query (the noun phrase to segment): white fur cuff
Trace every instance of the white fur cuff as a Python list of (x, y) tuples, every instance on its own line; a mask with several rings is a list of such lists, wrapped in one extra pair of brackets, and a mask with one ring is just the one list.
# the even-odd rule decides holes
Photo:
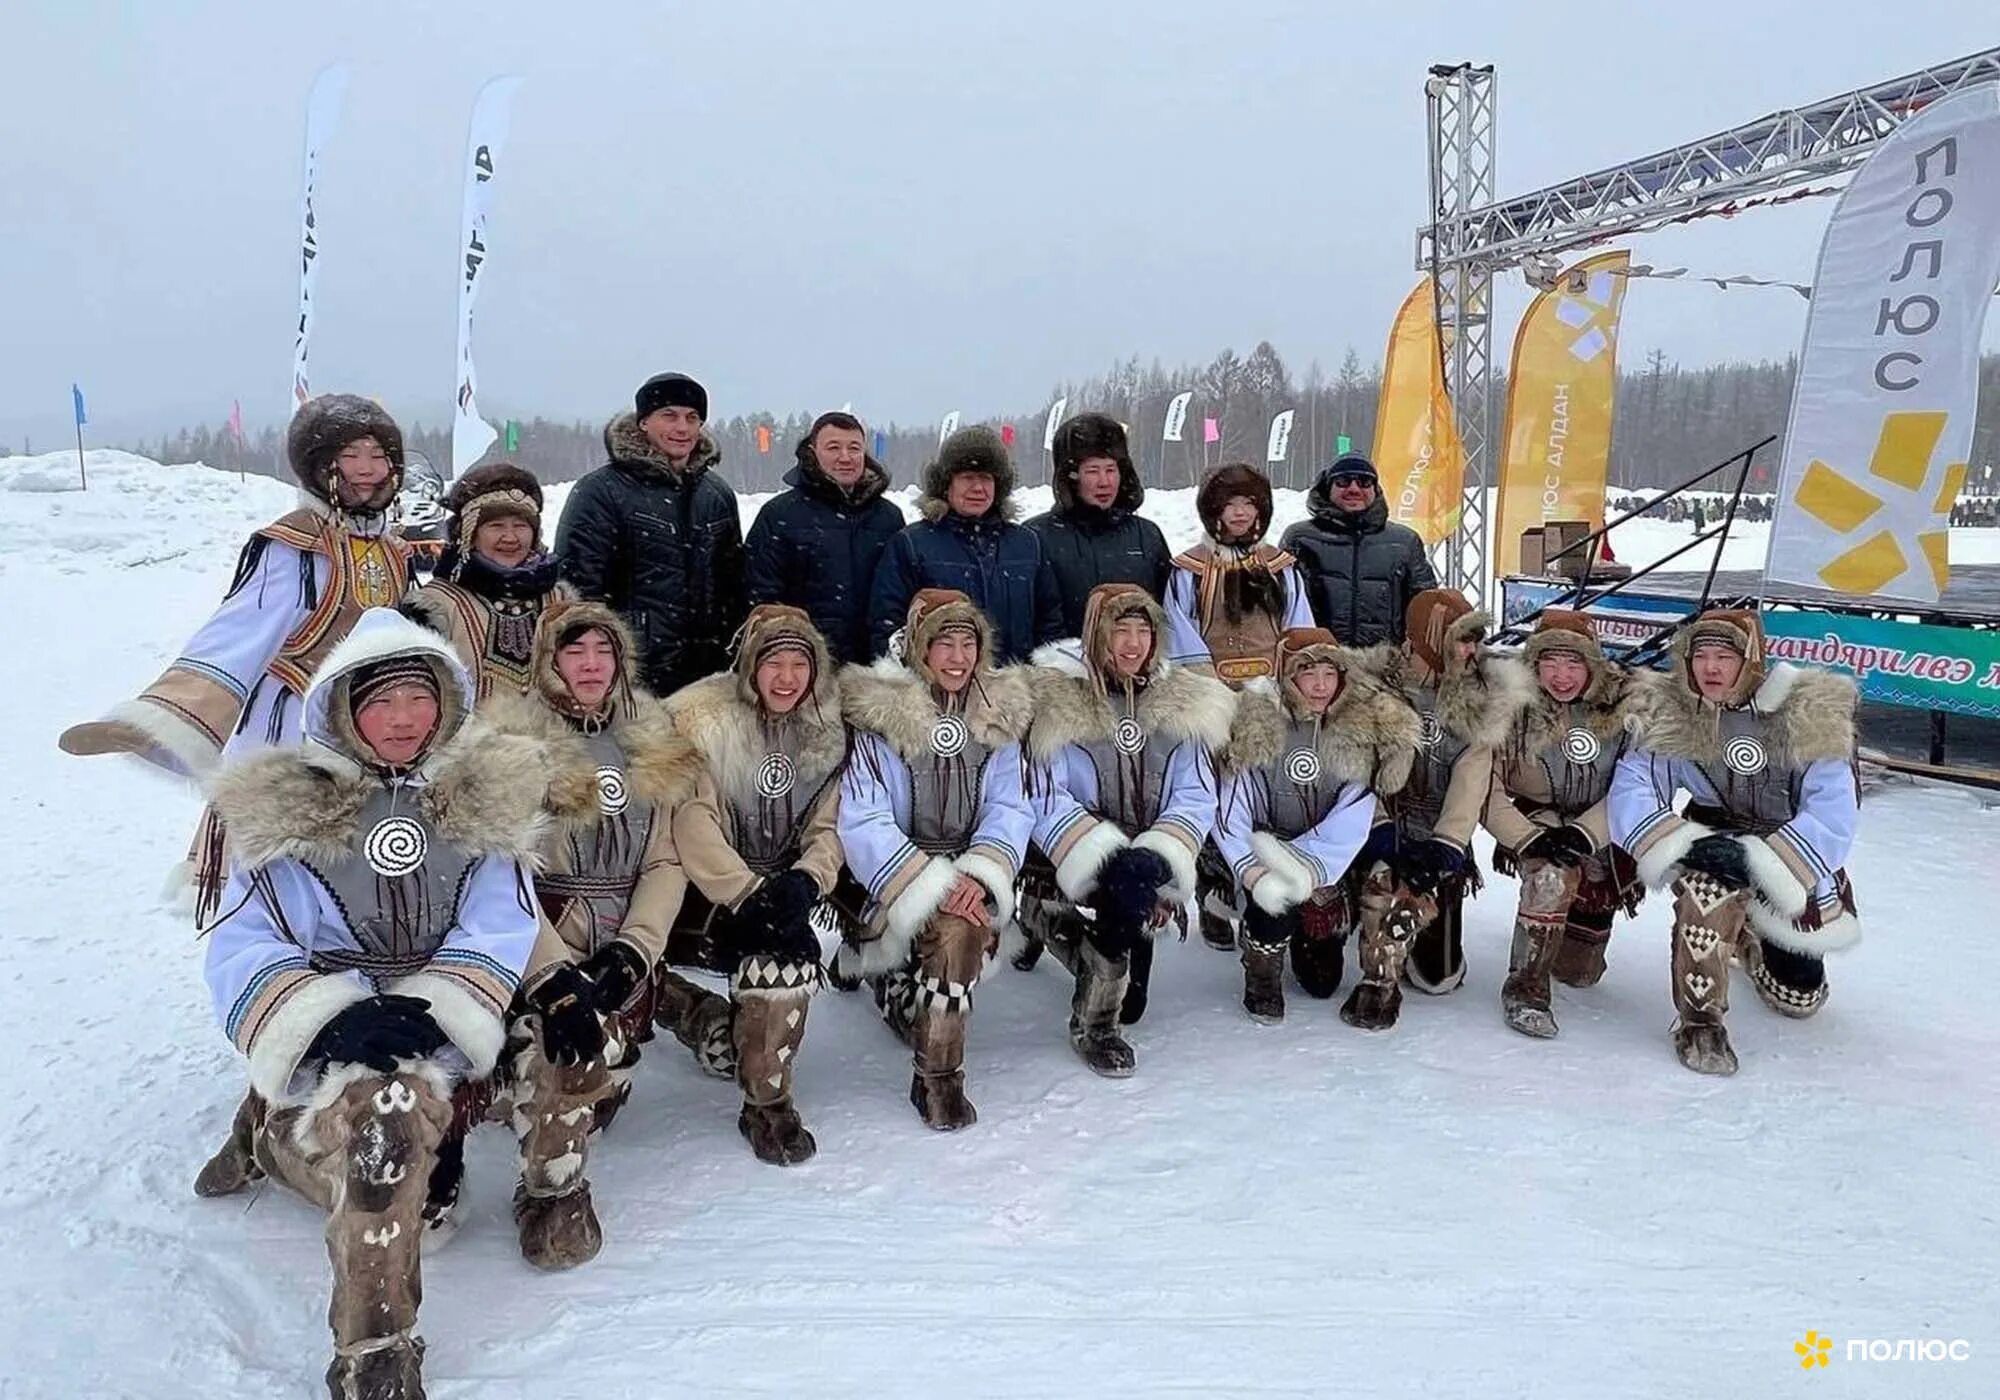
[(268, 1017), (248, 1051), (251, 1085), (265, 1100), (280, 1106), (297, 1102), (310, 1086), (293, 1093), (292, 1084), (303, 1056), (322, 1028), (346, 1007), (369, 997), (370, 992), (357, 978), (325, 973), (300, 986)]
[(883, 931), (880, 936), (854, 950), (860, 973), (865, 976), (885, 972), (902, 965), (915, 938), (936, 912), (956, 882), (959, 872), (949, 859), (933, 855), (883, 912)]
[(1084, 903), (1093, 892), (1104, 862), (1131, 843), (1113, 822), (1101, 821), (1073, 844), (1056, 869), (1056, 878), (1059, 889), (1073, 903)]
[(1168, 833), (1155, 829), (1148, 829), (1132, 840), (1133, 848), (1153, 851), (1166, 861), (1172, 873), (1172, 881), (1162, 896), (1175, 904), (1184, 904), (1194, 896), (1196, 881), (1196, 863), (1184, 843)]
[(391, 983), (387, 990), (396, 994), (424, 998), (429, 1004), (429, 1014), (470, 1063), (474, 1078), (483, 1078), (492, 1072), (505, 1039), (504, 1020), (464, 986), (450, 978), (431, 972), (420, 972)]
[(1798, 954), (1819, 957), (1851, 947), (1860, 941), (1862, 930), (1858, 917), (1842, 909), (1817, 930), (1801, 930), (1760, 897), (1751, 901), (1749, 907), (1749, 922), (1755, 931), (1770, 942)]
[(1647, 888), (1662, 889), (1673, 876), (1675, 868), (1695, 842), (1716, 833), (1699, 823), (1676, 817), (1674, 827), (1652, 843), (1636, 862), (1637, 875)]
[(1257, 858), (1267, 872), (1255, 885), (1251, 896), (1266, 912), (1276, 915), (1288, 912), (1309, 898), (1317, 886), (1317, 880), (1308, 864), (1296, 854), (1287, 842), (1272, 833), (1259, 831), (1252, 834), (1251, 844)]
[(1797, 918), (1805, 912), (1810, 892), (1797, 878), (1776, 851), (1762, 838), (1752, 835), (1740, 835), (1736, 838), (1744, 851), (1753, 884), (1760, 896), (1788, 920)]
[(977, 852), (968, 852), (957, 857), (953, 864), (955, 870), (974, 879), (988, 892), (995, 904), (993, 923), (997, 926), (1005, 926), (1013, 917), (1015, 906), (1015, 893), (1013, 881), (997, 861)]

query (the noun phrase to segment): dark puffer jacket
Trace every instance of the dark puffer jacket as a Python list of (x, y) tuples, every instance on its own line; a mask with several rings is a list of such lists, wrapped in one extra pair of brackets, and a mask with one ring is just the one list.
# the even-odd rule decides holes
[[(1119, 423), (1102, 415), (1084, 414), (1065, 422), (1056, 435), (1053, 509), (1026, 522), (1025, 528), (1038, 535), (1060, 599), (1063, 636), (1080, 637), (1086, 601), (1093, 588), (1108, 582), (1133, 583), (1161, 602), (1172, 567), (1172, 554), (1157, 524), (1138, 515), (1145, 493)], [(1080, 461), (1099, 456), (1111, 456), (1119, 465), (1120, 488), (1109, 508), (1091, 506), (1078, 500), (1076, 474)]]
[(807, 612), (839, 663), (869, 660), (868, 604), (878, 561), (891, 540), (905, 527), (903, 512), (883, 495), (890, 482), (884, 469), (870, 456), (851, 495), (820, 471), (809, 441), (800, 443), (798, 461), (784, 478), (790, 489), (771, 499), (756, 516), (746, 542), (748, 600), (752, 606), (767, 602), (785, 603)]
[[(944, 588), (962, 591), (986, 614), (994, 629), (996, 666), (1025, 660), (1038, 645), (1063, 636), (1061, 604), (1037, 534), (1010, 520), (1015, 476), (1001, 439), (987, 427), (965, 429), (948, 439), (926, 472), (919, 506), (925, 518), (904, 528), (883, 553), (876, 572), (868, 614), (872, 655), (885, 655), (891, 638), (904, 625), (910, 600), (922, 588)], [(994, 477), (995, 501), (984, 516), (974, 519), (951, 513), (945, 500), (952, 476), (975, 470)]]
[(1351, 648), (1403, 640), (1405, 613), (1411, 597), (1438, 584), (1420, 537), (1408, 527), (1388, 522), (1386, 502), (1380, 494), (1367, 510), (1352, 514), (1339, 510), (1332, 502), (1330, 480), (1341, 465), (1338, 461), (1322, 473), (1308, 494), (1309, 519), (1293, 524), (1283, 535), (1282, 547), (1297, 557), (1316, 622)]
[(554, 543), (562, 577), (586, 597), (606, 602), (625, 617), (640, 645), (643, 677), (651, 691), (662, 696), (730, 665), (729, 642), (746, 617), (742, 534), (735, 492), (715, 471), (720, 451), (704, 433), (686, 467), (676, 469), (652, 446), (629, 411), (613, 419), (604, 433), (609, 462), (576, 482), (566, 503)]

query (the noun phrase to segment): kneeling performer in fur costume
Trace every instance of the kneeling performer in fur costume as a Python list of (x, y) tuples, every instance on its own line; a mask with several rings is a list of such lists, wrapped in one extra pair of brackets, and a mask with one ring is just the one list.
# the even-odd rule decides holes
[(521, 1170), (514, 1207), (522, 1255), (540, 1269), (568, 1268), (595, 1257), (602, 1237), (585, 1171), (590, 1132), (608, 1125), (627, 1098), (641, 1043), (651, 1037), (652, 970), (686, 891), (669, 827), (675, 807), (694, 792), (700, 760), (653, 697), (639, 684), (634, 643), (621, 618), (605, 605), (558, 593), (543, 610), (532, 642), (528, 694), (495, 694), (476, 721), (536, 740), (550, 823), (533, 886), (549, 928), (510, 1015), (507, 1052), (496, 1078), (492, 1118), (511, 1125), (520, 1140)]
[(248, 1060), (251, 1086), (227, 1141), (196, 1180), (199, 1195), (226, 1195), (268, 1173), (333, 1213), (326, 1234), (334, 1275), (330, 1318), (336, 1350), (326, 1378), (333, 1396), (421, 1397), (422, 1342), (416, 1335), (426, 1194), (459, 1086), (491, 1073), (503, 1045), (505, 1014), (537, 939), (538, 921), (526, 871), (540, 839), (542, 782), (532, 741), (488, 732), (459, 732), (472, 702), (472, 684), (444, 639), (389, 609), (368, 610), (320, 669), (303, 702), (304, 747), (262, 752), (223, 769), (211, 797), (229, 828), (237, 861), (207, 947), (206, 974), (219, 1020)]
[(1278, 686), (1261, 683), (1242, 696), (1228, 747), (1220, 761), (1222, 781), (1215, 841), (1247, 897), (1241, 948), (1245, 1009), (1255, 1021), (1276, 1022), (1284, 1018), (1283, 965), (1288, 947), (1299, 983), (1312, 997), (1329, 998), (1339, 985), (1346, 940), (1358, 906), (1363, 924), (1380, 925), (1397, 912), (1393, 876), (1383, 857), (1393, 848), (1393, 830), (1383, 804), (1403, 787), (1415, 762), (1420, 729), (1415, 710), (1366, 671), (1322, 628), (1288, 630), (1280, 641)]
[(741, 633), (733, 671), (696, 682), (676, 693), (668, 707), (705, 762), (696, 794), (674, 816), (676, 847), (695, 892), (683, 919), (730, 970), (728, 1000), (663, 967), (658, 1017), (713, 1074), (736, 1079), (744, 1095), (737, 1125), (758, 1159), (783, 1166), (810, 1159), (817, 1147), (793, 1104), (793, 1063), (804, 1038), (809, 1001), (821, 985), (821, 948), (811, 915), (840, 875), (841, 851), (836, 821), (846, 740), (839, 686), (827, 644), (801, 609), (766, 603), (753, 609)]
[(1418, 910), (1413, 931), (1405, 919), (1390, 919), (1377, 931), (1363, 925), (1362, 981), (1341, 1011), (1344, 1019), (1362, 1029), (1385, 1029), (1395, 1024), (1401, 1005), (1399, 976), (1426, 994), (1445, 995), (1463, 983), (1462, 904), (1481, 887), (1470, 847), (1492, 785), (1494, 752), (1506, 738), (1529, 697), (1525, 672), (1515, 661), (1486, 653), (1483, 644), (1491, 619), (1453, 589), (1431, 589), (1415, 596), (1406, 611), (1406, 641), (1390, 663), (1406, 697), (1419, 713), (1421, 754), (1406, 785), (1391, 805), (1396, 819), (1392, 868)]
[(1525, 645), (1522, 660), (1536, 689), (1497, 756), (1485, 824), (1496, 840), (1495, 870), (1518, 875), (1520, 891), (1508, 976), (1502, 988), (1503, 1011), (1509, 1026), (1531, 1037), (1550, 1038), (1558, 1034), (1551, 1003), (1551, 978), (1576, 987), (1591, 987), (1602, 977), (1611, 925), (1620, 906), (1634, 913), (1642, 891), (1627, 853), (1611, 843), (1607, 800), (1613, 773), (1644, 694), (1643, 681), (1606, 658), (1588, 619), (1581, 612), (1548, 609)]
[(926, 1124), (941, 1131), (965, 1127), (977, 1118), (964, 1090), (964, 1050), (973, 988), (998, 948), (999, 931), (1013, 916), (1015, 883), (1035, 820), (1024, 790), (1020, 743), (1033, 713), (1024, 667), (994, 668), (991, 624), (963, 593), (928, 588), (915, 594), (908, 609), (902, 662), (888, 657), (867, 668), (851, 666), (842, 673), (843, 708), (857, 734), (840, 793), (839, 830), (847, 864), (869, 894), (861, 927), (847, 930), (835, 973), (870, 978), (883, 1019), (914, 1048), (913, 1102)]
[(1137, 585), (1111, 583), (1094, 588), (1085, 605), (1081, 661), (1059, 644), (1036, 652), (1035, 721), (1028, 736), (1037, 804), (1035, 842), (1053, 868), (1023, 881), (1022, 921), (1029, 934), (1045, 943), (1077, 978), (1069, 1027), (1071, 1044), (1093, 1071), (1115, 1077), (1132, 1073), (1135, 1056), (1117, 1028), (1143, 1014), (1152, 937), (1177, 916), (1194, 893), (1196, 859), (1214, 824), (1216, 793), (1210, 754), (1226, 743), (1236, 698), (1220, 681), (1172, 665), (1164, 656), (1165, 618), (1160, 606)]
[[(1637, 747), (1618, 763), (1611, 790), (1611, 834), (1636, 859), (1639, 875), (1649, 887), (1670, 886), (1675, 897), (1672, 963), (1676, 1050), (1684, 1065), (1702, 1073), (1733, 1074), (1738, 1064), (1724, 1026), (1731, 955), (1741, 959), (1761, 1000), (1783, 1016), (1801, 1018), (1815, 1014), (1828, 996), (1823, 956), (1858, 942), (1861, 930), (1845, 865), (1858, 829), (1858, 792), (1854, 764), (1855, 686), (1847, 677), (1779, 662), (1767, 669), (1761, 623), (1754, 612), (1711, 610), (1676, 638), (1674, 674), (1661, 681), (1638, 730)], [(1691, 800), (1679, 815), (1670, 804), (1682, 790)]]

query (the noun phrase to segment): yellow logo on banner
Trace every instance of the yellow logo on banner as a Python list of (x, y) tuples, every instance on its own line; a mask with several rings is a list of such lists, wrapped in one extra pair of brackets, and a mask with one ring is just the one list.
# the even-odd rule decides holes
[[(1947, 529), (1921, 530), (1908, 539), (1889, 529), (1879, 529), (1820, 568), (1817, 573), (1830, 589), (1852, 594), (1873, 594), (1908, 570), (1913, 555), (1923, 557), (1941, 593), (1949, 576)], [(1931, 476), (1933, 456), (1949, 416), (1944, 411), (1905, 411), (1884, 415), (1868, 474), (1886, 487), (1913, 494), (1922, 493)], [(1839, 535), (1853, 535), (1884, 509), (1885, 498), (1875, 489), (1817, 458), (1810, 460), (1793, 499), (1803, 511)], [(1945, 464), (1930, 510), (1947, 516), (1967, 475), (1966, 462)]]
[(1827, 1367), (1830, 1363), (1830, 1356), (1834, 1339), (1809, 1329), (1803, 1340), (1793, 1342), (1793, 1353), (1800, 1358), (1799, 1365), (1806, 1370)]

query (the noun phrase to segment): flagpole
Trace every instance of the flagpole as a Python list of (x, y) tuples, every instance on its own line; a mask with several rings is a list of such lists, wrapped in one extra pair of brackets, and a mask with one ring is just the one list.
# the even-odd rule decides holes
[(82, 423), (80, 419), (76, 422), (76, 436), (80, 481), (80, 489), (87, 490), (87, 472), (85, 464), (82, 428)]

